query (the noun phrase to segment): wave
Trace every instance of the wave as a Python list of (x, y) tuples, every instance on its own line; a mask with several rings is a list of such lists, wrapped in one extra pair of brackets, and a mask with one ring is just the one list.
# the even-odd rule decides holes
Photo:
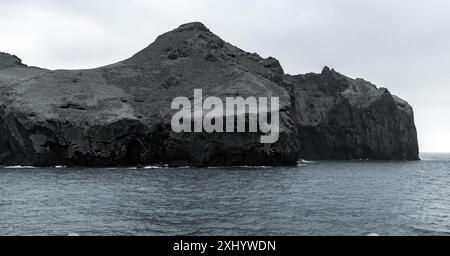
[(438, 229), (429, 228), (425, 227), (413, 226), (413, 228), (414, 230), (424, 234), (438, 235), (442, 235), (446, 236), (450, 235), (450, 230)]
[(165, 165), (163, 166), (145, 166), (141, 169), (158, 169), (167, 168), (169, 167)]
[(275, 168), (272, 166), (213, 166), (211, 167), (205, 167), (208, 169), (222, 169), (233, 168), (250, 169), (258, 169)]
[(305, 160), (301, 159), (298, 161), (297, 162), (297, 166), (300, 166), (310, 164), (318, 164), (318, 162)]
[(16, 166), (5, 166), (2, 168), (9, 169), (33, 169), (37, 167), (32, 166), (24, 166), (18, 165)]
[[(15, 166), (5, 166), (2, 168), (9, 169), (34, 169), (39, 168), (41, 167), (31, 166), (27, 166), (17, 165)], [(56, 169), (65, 168), (68, 166), (59, 165), (55, 165), (57, 166), (53, 166), (52, 168), (58, 168)]]
[(150, 165), (152, 166), (142, 166), (142, 167), (140, 166), (124, 168), (117, 167), (109, 168), (106, 169), (124, 169), (133, 170), (152, 169), (162, 169), (167, 168), (169, 167), (165, 165), (163, 166), (158, 166), (160, 165), (154, 166)]

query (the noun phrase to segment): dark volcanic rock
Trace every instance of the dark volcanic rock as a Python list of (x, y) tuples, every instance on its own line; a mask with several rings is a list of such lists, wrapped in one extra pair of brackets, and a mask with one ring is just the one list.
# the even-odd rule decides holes
[[(0, 165), (79, 165), (94, 166), (158, 164), (208, 166), (235, 165), (294, 165), (300, 157), (317, 159), (332, 158), (417, 159), (417, 142), (412, 110), (408, 104), (383, 89), (378, 90), (373, 86), (361, 80), (351, 80), (326, 68), (321, 75), (310, 74), (292, 77), (285, 74), (279, 62), (273, 58), (264, 59), (257, 54), (248, 53), (224, 41), (212, 33), (201, 23), (189, 23), (158, 37), (154, 43), (125, 61), (92, 70), (60, 70), (54, 71), (25, 66), (17, 57), (7, 54), (0, 54)], [(192, 99), (194, 89), (203, 88), (203, 95), (223, 98), (231, 96), (278, 96), (280, 100), (280, 140), (272, 145), (260, 144), (260, 133), (173, 133), (169, 124), (175, 111), (171, 109), (171, 102), (175, 97), (184, 96)]]
[(375, 85), (361, 79), (351, 79), (325, 67), (321, 74), (310, 74), (295, 76), (294, 92), (295, 96), (297, 113), (296, 123), (300, 136), (302, 156), (306, 159), (391, 159), (418, 160), (418, 149), (417, 136), (412, 109), (408, 103), (393, 95), (385, 88), (377, 89)]
[(26, 65), (22, 64), (22, 60), (17, 57), (17, 56), (6, 53), (0, 52), (0, 69), (13, 67), (20, 66), (24, 66)]
[[(251, 58), (241, 50), (227, 43), (212, 33), (202, 23), (189, 23), (161, 36), (151, 45), (127, 60), (101, 68), (89, 70), (53, 71), (23, 67), (10, 67), (0, 72), (0, 77), (3, 81), (1, 99), (5, 106), (2, 116), (2, 128), (3, 145), (0, 150), (2, 164), (67, 165), (126, 165), (167, 163), (174, 166), (185, 165), (287, 165), (296, 164), (300, 149), (294, 123), (291, 119), (290, 95), (283, 86), (269, 79), (272, 75), (271, 67), (264, 64), (264, 59), (256, 55)], [(244, 133), (221, 134), (187, 133), (178, 134), (171, 131), (170, 122), (175, 110), (171, 110), (171, 102), (175, 97), (184, 96), (192, 99), (194, 89), (202, 88), (204, 96), (216, 96), (222, 98), (230, 96), (280, 96), (281, 120), (280, 140), (272, 145), (260, 144), (260, 134)]]

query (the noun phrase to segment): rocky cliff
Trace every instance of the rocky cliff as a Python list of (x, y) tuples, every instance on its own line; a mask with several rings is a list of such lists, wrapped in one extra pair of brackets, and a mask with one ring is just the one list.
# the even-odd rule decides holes
[[(48, 70), (24, 65), (20, 59), (12, 55), (0, 53), (0, 165), (82, 165), (91, 166), (165, 164), (176, 166), (190, 165), (201, 166), (236, 165), (293, 165), (301, 158), (322, 159), (336, 158), (341, 159), (365, 158), (374, 159), (418, 159), (417, 141), (412, 110), (407, 103), (392, 95), (385, 89), (380, 89), (360, 79), (352, 80), (326, 68), (322, 73), (293, 76), (286, 75), (277, 60), (273, 58), (265, 59), (256, 54), (248, 53), (224, 41), (210, 31), (202, 23), (189, 23), (158, 37), (154, 43), (125, 61), (91, 70)], [(175, 111), (170, 109), (172, 100), (180, 96), (193, 97), (193, 89), (203, 89), (204, 96), (229, 97), (267, 96), (280, 98), (280, 138), (276, 144), (260, 144), (260, 133), (173, 133), (170, 126), (171, 118)]]
[(374, 85), (362, 79), (351, 79), (325, 67), (321, 74), (310, 74), (294, 76), (294, 96), (297, 116), (296, 125), (299, 133), (302, 156), (306, 159), (352, 159), (417, 160), (419, 152), (413, 111), (407, 102), (393, 95), (385, 88), (378, 88)]

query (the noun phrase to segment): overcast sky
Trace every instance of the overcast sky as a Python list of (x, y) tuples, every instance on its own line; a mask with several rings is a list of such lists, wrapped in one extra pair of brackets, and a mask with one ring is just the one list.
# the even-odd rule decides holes
[(414, 107), (422, 152), (450, 152), (450, 0), (395, 0), (226, 0), (163, 0), (159, 1), (143, 0), (73, 0), (69, 1), (51, 0), (0, 0), (0, 50), (20, 56), (26, 64), (54, 69), (92, 68), (116, 62), (129, 57), (155, 40), (158, 35), (191, 21), (200, 21), (225, 40), (247, 51), (256, 52), (265, 57), (273, 56), (279, 59), (286, 72), (292, 74), (320, 71), (325, 64), (350, 77), (362, 77), (380, 86), (389, 88), (391, 92), (405, 99)]

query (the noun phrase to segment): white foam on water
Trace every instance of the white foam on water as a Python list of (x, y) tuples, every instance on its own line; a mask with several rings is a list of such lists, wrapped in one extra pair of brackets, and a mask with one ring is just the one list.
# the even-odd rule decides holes
[(136, 167), (124, 167), (126, 168), (116, 167), (107, 168), (105, 169), (115, 170), (119, 169), (121, 170), (125, 169), (130, 170), (141, 170), (141, 169), (143, 170), (148, 169), (146, 170), (151, 169), (159, 169), (170, 168), (167, 166), (146, 166), (140, 167), (134, 166)]
[(222, 169), (233, 168), (250, 169), (260, 169), (275, 168), (272, 166), (213, 166), (211, 167), (205, 167), (208, 169)]
[(147, 166), (143, 167), (143, 169), (157, 169), (168, 168), (165, 166)]
[(22, 166), (18, 165), (16, 166), (6, 166), (3, 168), (8, 169), (33, 169), (37, 167), (29, 166)]
[(309, 164), (318, 164), (318, 162), (313, 161), (309, 161), (301, 159), (302, 160), (297, 161), (297, 166), (301, 166)]

